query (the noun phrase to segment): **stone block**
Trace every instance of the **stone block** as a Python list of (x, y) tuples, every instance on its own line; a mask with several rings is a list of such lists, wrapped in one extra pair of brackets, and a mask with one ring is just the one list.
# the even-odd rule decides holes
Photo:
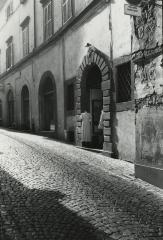
[(78, 109), (76, 110), (81, 109), (81, 105), (78, 101), (76, 104), (76, 109)]
[(104, 90), (103, 93), (103, 97), (106, 97), (110, 95), (110, 91), (108, 90)]
[(106, 142), (104, 142), (103, 146), (103, 150), (106, 151), (108, 151), (112, 153), (112, 143)]
[(107, 120), (105, 121), (104, 122), (104, 127), (109, 127), (110, 126), (110, 122), (111, 121)]
[(106, 75), (102, 77), (102, 81), (106, 81), (110, 79), (108, 74), (106, 74)]
[(103, 97), (103, 105), (107, 105), (110, 104), (110, 96), (106, 96), (108, 97)]
[(110, 89), (111, 85), (111, 84), (110, 80), (106, 80), (108, 81), (102, 81), (101, 85), (101, 89), (104, 90), (102, 91)]
[(103, 111), (106, 112), (110, 111), (110, 105), (104, 105), (103, 107)]
[(110, 120), (110, 112), (104, 112), (104, 120)]
[(109, 128), (104, 127), (104, 135), (106, 135), (110, 136), (111, 134), (111, 128), (107, 127)]
[(81, 88), (81, 84), (80, 83), (76, 83), (75, 86), (75, 88), (76, 90)]
[(109, 67), (107, 65), (102, 71), (102, 76), (107, 75), (105, 74), (109, 73)]
[(77, 109), (76, 113), (77, 111), (77, 115), (80, 115), (81, 114), (81, 110), (79, 109)]
[(110, 137), (111, 136), (105, 135), (104, 136), (104, 142), (109, 142), (110, 144), (110, 139), (111, 141)]
[(82, 96), (81, 95), (81, 89), (77, 89), (75, 92), (75, 95), (78, 97)]

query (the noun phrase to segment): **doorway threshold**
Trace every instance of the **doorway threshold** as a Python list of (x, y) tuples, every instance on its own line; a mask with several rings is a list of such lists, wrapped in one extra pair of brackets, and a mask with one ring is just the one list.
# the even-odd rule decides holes
[(106, 151), (102, 149), (90, 148), (80, 146), (76, 146), (77, 148), (92, 152), (101, 154), (105, 156), (111, 157), (112, 153), (113, 152)]

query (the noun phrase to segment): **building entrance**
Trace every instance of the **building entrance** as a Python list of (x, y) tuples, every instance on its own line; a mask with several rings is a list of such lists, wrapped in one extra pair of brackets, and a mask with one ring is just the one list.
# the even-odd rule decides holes
[(56, 91), (55, 82), (53, 82), (53, 77), (51, 73), (48, 72), (44, 74), (41, 80), (39, 92), (40, 110), (40, 130), (43, 131), (51, 131), (56, 134), (55, 135), (56, 137), (57, 127), (57, 116), (56, 97)]
[(10, 90), (7, 96), (8, 110), (8, 125), (9, 127), (13, 127), (14, 125), (14, 98), (12, 90)]
[(22, 128), (26, 130), (29, 130), (30, 128), (30, 117), (29, 102), (29, 91), (27, 86), (24, 86), (22, 90)]
[(96, 64), (89, 66), (85, 71), (81, 85), (81, 109), (83, 112), (86, 108), (91, 113), (92, 119), (92, 138), (91, 147), (93, 148), (102, 149), (103, 147), (103, 131), (98, 129), (99, 122), (102, 108), (103, 108), (103, 96), (101, 88), (101, 74), (100, 70)]

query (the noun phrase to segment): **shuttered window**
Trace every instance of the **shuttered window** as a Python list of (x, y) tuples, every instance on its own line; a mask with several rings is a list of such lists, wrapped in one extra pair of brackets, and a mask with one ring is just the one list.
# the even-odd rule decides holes
[(7, 43), (6, 56), (6, 69), (8, 69), (12, 67), (14, 63), (14, 58), (13, 45), (13, 41), (12, 40)]
[(72, 7), (72, 0), (63, 0), (62, 7), (63, 22), (64, 23), (65, 23), (71, 18), (73, 14)]
[(24, 56), (28, 55), (29, 51), (29, 25), (25, 26), (22, 30), (22, 34), (23, 48), (23, 56)]
[(46, 40), (52, 36), (53, 30), (52, 32), (53, 27), (53, 23), (52, 10), (52, 1), (48, 2), (44, 7), (44, 39)]
[(9, 17), (12, 15), (13, 11), (13, 2), (11, 1), (7, 7), (6, 10), (6, 19), (8, 22)]

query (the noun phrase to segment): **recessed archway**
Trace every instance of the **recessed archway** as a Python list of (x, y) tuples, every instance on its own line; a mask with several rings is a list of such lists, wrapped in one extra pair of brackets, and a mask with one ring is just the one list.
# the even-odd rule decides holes
[(49, 71), (44, 73), (41, 79), (39, 89), (39, 105), (40, 115), (39, 113), (40, 119), (40, 130), (45, 131), (55, 131), (55, 134), (57, 134), (57, 102), (56, 87), (55, 80), (51, 72), (50, 73)]
[[(92, 107), (90, 103), (90, 99), (93, 100), (90, 96), (90, 90), (93, 90), (95, 95), (103, 95), (99, 97), (99, 111), (102, 107), (104, 112), (104, 125), (103, 134), (104, 136), (103, 149), (112, 154), (111, 132), (110, 117), (110, 104), (111, 94), (110, 90), (111, 86), (111, 69), (109, 61), (107, 56), (97, 49), (91, 45), (88, 50), (87, 54), (84, 58), (78, 70), (76, 81), (75, 97), (76, 105), (76, 144), (81, 146), (81, 120), (80, 115), (85, 105), (89, 104), (90, 108)], [(98, 116), (94, 127), (97, 128), (97, 123), (99, 116)], [(98, 105), (97, 100), (97, 96), (95, 104)], [(101, 108), (100, 104), (102, 104)]]
[(7, 95), (7, 100), (8, 114), (8, 126), (10, 127), (14, 127), (14, 95), (12, 90), (9, 90), (9, 91)]
[(21, 100), (22, 106), (21, 104), (22, 120), (22, 129), (27, 130), (31, 129), (30, 128), (30, 111), (29, 96), (29, 91), (27, 86), (25, 86), (27, 85), (23, 86), (21, 94)]
[(102, 91), (101, 86), (102, 79), (101, 72), (97, 64), (90, 64), (92, 65), (86, 67), (83, 73), (82, 79), (81, 82), (81, 112), (83, 112), (87, 109), (91, 114), (92, 118), (92, 138), (91, 147), (99, 149), (103, 148), (103, 132), (98, 129), (99, 120), (100, 120), (101, 111), (103, 108), (103, 95)]

